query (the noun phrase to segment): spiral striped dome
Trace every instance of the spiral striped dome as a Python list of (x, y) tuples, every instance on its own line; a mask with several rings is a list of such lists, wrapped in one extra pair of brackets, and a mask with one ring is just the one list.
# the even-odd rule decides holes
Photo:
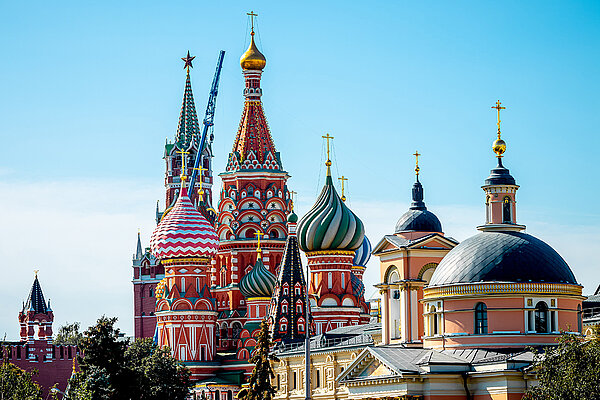
[(258, 297), (272, 297), (273, 292), (276, 281), (276, 276), (267, 269), (264, 265), (261, 258), (258, 258), (256, 263), (252, 270), (242, 278), (239, 284), (239, 290), (245, 298)]
[(355, 255), (353, 261), (353, 265), (365, 267), (369, 260), (370, 260), (372, 248), (371, 243), (365, 235), (363, 241), (360, 247), (356, 250)]
[(365, 286), (362, 280), (357, 276), (353, 273), (351, 273), (351, 283), (354, 295), (359, 298), (363, 297), (365, 293)]
[(299, 247), (306, 252), (326, 250), (356, 250), (361, 244), (364, 237), (364, 227), (361, 221), (345, 204), (340, 198), (336, 191), (330, 174), (327, 174), (325, 185), (315, 204), (309, 212), (299, 221), (298, 230)]
[(153, 232), (150, 242), (152, 254), (159, 259), (165, 259), (191, 257), (210, 257), (216, 254), (218, 246), (218, 237), (214, 228), (192, 204), (187, 194), (187, 190), (182, 188), (180, 195), (172, 209), (163, 218)]

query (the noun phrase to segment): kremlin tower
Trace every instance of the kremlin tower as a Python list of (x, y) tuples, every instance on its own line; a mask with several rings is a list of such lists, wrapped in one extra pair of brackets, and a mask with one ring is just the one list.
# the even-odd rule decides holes
[[(328, 159), (326, 163), (326, 181), (321, 193), (313, 207), (298, 223), (298, 240), (300, 249), (306, 253), (311, 274), (309, 285), (309, 294), (311, 298), (311, 308), (317, 334), (324, 333), (334, 328), (351, 325), (356, 325), (368, 320), (369, 310), (361, 304), (361, 293), (354, 290), (352, 279), (353, 261), (357, 250), (362, 246), (365, 235), (363, 223), (345, 204), (335, 189), (331, 175), (331, 163), (328, 150)], [(362, 296), (364, 300), (364, 286)]]
[(249, 49), (242, 56), (240, 62), (245, 82), (244, 95), (244, 108), (236, 137), (224, 172), (220, 174), (223, 183), (218, 206), (217, 232), (219, 239), (219, 249), (211, 268), (211, 285), (216, 297), (218, 310), (223, 317), (220, 323), (220, 349), (235, 348), (246, 315), (250, 313), (242, 289), (241, 280), (244, 275), (249, 274), (257, 263), (257, 236), (265, 236), (261, 242), (261, 267), (273, 275), (282, 258), (287, 232), (285, 221), (290, 205), (290, 197), (286, 183), (289, 176), (282, 166), (280, 155), (276, 150), (265, 116), (261, 99), (262, 93), (260, 82), (266, 60), (255, 44), (255, 33), (252, 27)]

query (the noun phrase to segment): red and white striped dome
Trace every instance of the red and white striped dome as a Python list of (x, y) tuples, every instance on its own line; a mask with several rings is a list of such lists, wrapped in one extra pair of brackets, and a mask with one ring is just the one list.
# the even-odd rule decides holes
[(180, 195), (174, 206), (162, 219), (152, 234), (150, 245), (153, 255), (159, 259), (165, 259), (191, 257), (210, 257), (216, 254), (218, 246), (218, 237), (214, 228), (192, 204), (187, 194), (186, 188), (182, 188)]

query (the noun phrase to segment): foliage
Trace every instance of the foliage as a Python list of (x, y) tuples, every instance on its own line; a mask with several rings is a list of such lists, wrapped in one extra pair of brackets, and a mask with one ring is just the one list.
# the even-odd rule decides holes
[(33, 377), (38, 371), (25, 371), (9, 362), (3, 347), (2, 349), (2, 362), (0, 368), (0, 397), (4, 400), (37, 400), (42, 398), (42, 389), (33, 381)]
[(594, 336), (589, 340), (583, 340), (580, 335), (562, 333), (557, 347), (548, 348), (543, 352), (536, 354), (533, 369), (539, 381), (539, 385), (531, 389), (524, 398), (532, 400), (565, 400), (569, 399), (592, 400), (600, 399), (600, 328), (596, 327)]
[(67, 323), (67, 324), (60, 327), (56, 336), (54, 339), (54, 345), (79, 345), (83, 337), (82, 333), (80, 331), (80, 322), (75, 322), (71, 324)]
[(172, 356), (168, 348), (159, 348), (150, 338), (136, 340), (129, 348), (126, 353), (126, 358), (130, 367), (133, 371), (136, 378), (137, 398), (144, 400), (160, 400), (164, 399), (183, 400), (188, 396), (191, 387), (190, 374), (189, 370), (176, 360)]
[(86, 330), (80, 344), (80, 348), (83, 352), (83, 357), (78, 357), (80, 371), (69, 380), (68, 400), (125, 400), (129, 399), (154, 400), (184, 400), (188, 394), (191, 386), (188, 370), (172, 357), (169, 350), (159, 348), (149, 339), (137, 339), (130, 347), (128, 341), (122, 340), (120, 331), (114, 327), (117, 318), (101, 317), (95, 325)]
[(275, 376), (271, 366), (270, 361), (280, 361), (270, 350), (272, 343), (269, 332), (269, 326), (266, 319), (261, 322), (260, 331), (257, 337), (257, 344), (255, 354), (249, 361), (255, 365), (247, 388), (246, 386), (238, 393), (237, 398), (241, 400), (271, 400), (276, 391), (271, 383), (271, 379)]

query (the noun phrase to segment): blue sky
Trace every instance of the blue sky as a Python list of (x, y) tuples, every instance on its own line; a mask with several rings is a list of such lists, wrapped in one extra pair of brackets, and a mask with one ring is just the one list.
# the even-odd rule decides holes
[[(503, 114), (503, 137), (509, 145), (504, 161), (520, 185), (518, 218), (532, 233), (551, 244), (563, 255), (589, 293), (598, 285), (596, 248), (599, 238), (598, 181), (599, 169), (596, 153), (600, 147), (597, 118), (600, 103), (600, 2), (401, 2), (172, 2), (0, 2), (0, 77), (0, 136), (5, 148), (0, 163), (0, 205), (6, 212), (0, 240), (1, 273), (15, 278), (15, 286), (0, 294), (0, 331), (16, 337), (16, 312), (31, 283), (33, 269), (39, 269), (46, 296), (52, 298), (58, 322), (77, 320), (89, 325), (99, 314), (118, 315), (125, 330), (131, 333), (131, 255), (138, 226), (146, 242), (152, 229), (155, 200), (163, 198), (163, 144), (176, 130), (185, 77), (181, 59), (188, 49), (196, 57), (191, 77), (198, 110), (203, 113), (218, 51), (226, 50), (215, 122), (215, 172), (223, 171), (242, 111), (242, 78), (238, 60), (248, 44), (248, 8), (258, 13), (258, 44), (268, 60), (263, 79), (263, 101), (274, 139), (286, 169), (293, 175), (288, 185), (300, 193), (299, 212), (308, 210), (322, 184), (322, 136), (326, 131), (334, 135), (336, 170), (348, 177), (349, 204), (364, 221), (372, 243), (390, 232), (408, 204), (413, 177), (414, 150), (420, 150), (426, 203), (441, 219), (447, 234), (462, 240), (475, 233), (474, 226), (483, 221), (481, 184), (495, 163), (490, 147), (495, 137), (496, 116), (491, 107), (498, 98), (508, 108)], [(377, 262), (370, 262), (366, 285), (377, 283)]]

